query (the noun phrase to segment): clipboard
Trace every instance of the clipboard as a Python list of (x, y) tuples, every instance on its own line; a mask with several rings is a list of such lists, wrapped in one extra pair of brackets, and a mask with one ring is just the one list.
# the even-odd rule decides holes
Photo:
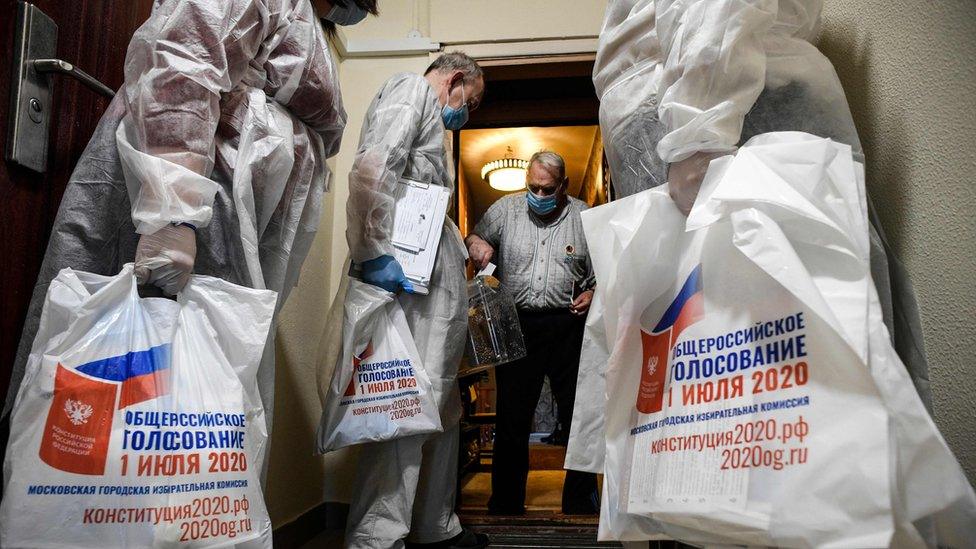
[(398, 181), (394, 194), (394, 227), (391, 239), (394, 249), (394, 256), (403, 268), (405, 276), (412, 282), (416, 293), (427, 294), (450, 198), (451, 191), (445, 187), (404, 178)]

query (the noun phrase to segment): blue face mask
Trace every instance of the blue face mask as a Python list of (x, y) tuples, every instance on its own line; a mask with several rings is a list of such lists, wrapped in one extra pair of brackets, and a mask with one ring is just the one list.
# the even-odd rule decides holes
[(526, 194), (528, 206), (532, 211), (538, 215), (547, 215), (556, 209), (558, 201), (555, 194), (546, 197), (540, 198), (530, 191), (529, 190)]
[(362, 21), (366, 17), (367, 12), (353, 3), (353, 0), (345, 0), (347, 5), (343, 6), (335, 2), (332, 8), (323, 18), (341, 26), (347, 26), (354, 25)]
[[(458, 130), (465, 125), (469, 117), (469, 112), (466, 100), (463, 81), (461, 82), (462, 96), (462, 103), (459, 108), (455, 108), (446, 103), (442, 110), (442, 118), (445, 128), (449, 130)], [(448, 103), (450, 99), (450, 93), (448, 93)]]

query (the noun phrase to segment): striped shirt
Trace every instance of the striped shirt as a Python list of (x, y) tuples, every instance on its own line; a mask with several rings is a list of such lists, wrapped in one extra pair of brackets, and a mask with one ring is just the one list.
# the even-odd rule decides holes
[(489, 243), (495, 250), (493, 261), (498, 267), (495, 276), (501, 281), (504, 288), (512, 294), (519, 309), (532, 311), (568, 309), (572, 302), (574, 282), (586, 290), (594, 286), (594, 279), (580, 215), (588, 206), (577, 198), (567, 197), (568, 202), (557, 218), (545, 223), (529, 211), (525, 191), (506, 196), (493, 203), (472, 232)]

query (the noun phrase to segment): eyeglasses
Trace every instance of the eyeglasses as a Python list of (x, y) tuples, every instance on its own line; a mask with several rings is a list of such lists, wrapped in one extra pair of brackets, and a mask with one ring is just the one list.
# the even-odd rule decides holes
[[(480, 106), (481, 98), (470, 97), (466, 97), (465, 104), (469, 111), (473, 111), (477, 110)], [(462, 93), (466, 96), (467, 87), (462, 80), (458, 86), (463, 86)]]
[(538, 195), (546, 196), (550, 196), (554, 194), (559, 190), (560, 186), (559, 184), (549, 187), (545, 187), (537, 183), (529, 181), (526, 181), (526, 186), (528, 190)]

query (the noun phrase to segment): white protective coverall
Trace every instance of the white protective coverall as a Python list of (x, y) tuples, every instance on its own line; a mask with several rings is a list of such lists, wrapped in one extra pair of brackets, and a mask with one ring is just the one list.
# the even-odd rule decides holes
[[(408, 534), (412, 542), (429, 543), (449, 539), (462, 531), (454, 509), (461, 406), (456, 374), (464, 349), (467, 327), (467, 295), (464, 265), (467, 255), (458, 230), (450, 218), (445, 218), (428, 296), (401, 293), (398, 298), (432, 385), (432, 393), (439, 408), (444, 432), (361, 445), (356, 456), (355, 484), (347, 525), (346, 546), (372, 548), (401, 547)], [(397, 181), (406, 178), (454, 189), (454, 168), (436, 93), (423, 76), (401, 72), (388, 80), (373, 99), (364, 121), (358, 150), (349, 178), (350, 194), (347, 205), (347, 236), (352, 260), (358, 263), (383, 255), (392, 255), (393, 195)]]
[[(611, 0), (606, 12), (592, 78), (600, 100), (600, 122), (613, 183), (618, 199), (665, 183), (669, 165), (696, 152), (731, 152), (756, 134), (778, 131), (802, 131), (851, 145), (855, 159), (864, 162), (862, 149), (843, 89), (830, 61), (812, 44), (819, 31), (822, 0)], [(931, 406), (928, 373), (915, 294), (904, 268), (891, 252), (869, 202), (872, 276), (879, 294), (885, 324), (923, 402)], [(604, 374), (608, 356), (606, 341), (602, 334), (601, 287), (598, 283), (584, 338), (575, 408), (565, 467), (600, 473), (603, 465), (605, 390)]]
[[(295, 283), (319, 223), (321, 197), (331, 178), (325, 161), (337, 151), (346, 120), (339, 89), (338, 74), (319, 21), (308, 0), (161, 0), (131, 40), (126, 57), (125, 82), (103, 116), (68, 183), (55, 223), (29, 310), (4, 411), (11, 408), (37, 328), (49, 282), (64, 267), (112, 276), (134, 257), (138, 238), (176, 220), (197, 226), (195, 273), (215, 276), (239, 285), (278, 291), (278, 309)], [(274, 347), (272, 330), (257, 377), (269, 432), (274, 418)]]

